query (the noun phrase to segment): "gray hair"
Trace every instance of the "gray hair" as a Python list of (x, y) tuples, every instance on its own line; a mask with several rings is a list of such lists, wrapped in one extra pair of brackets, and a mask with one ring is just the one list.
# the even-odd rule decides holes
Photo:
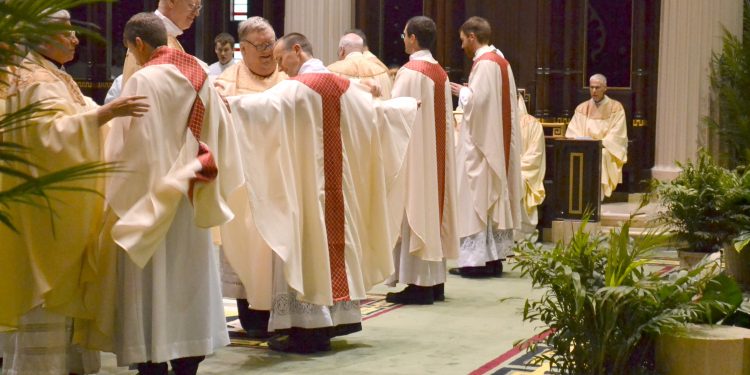
[(592, 75), (589, 80), (590, 81), (598, 81), (604, 84), (604, 86), (607, 86), (607, 78), (602, 74), (599, 73)]
[(253, 32), (258, 32), (268, 30), (275, 33), (273, 28), (269, 22), (265, 18), (257, 16), (253, 16), (241, 22), (238, 27), (238, 35), (240, 40), (243, 40), (249, 34)]
[(63, 9), (50, 14), (46, 17), (46, 21), (49, 23), (64, 23), (71, 20), (71, 15), (70, 15), (69, 11)]
[(354, 33), (349, 33), (342, 36), (339, 43), (339, 48), (343, 48), (347, 52), (357, 51), (361, 52), (364, 47), (364, 43), (363, 39), (358, 35)]

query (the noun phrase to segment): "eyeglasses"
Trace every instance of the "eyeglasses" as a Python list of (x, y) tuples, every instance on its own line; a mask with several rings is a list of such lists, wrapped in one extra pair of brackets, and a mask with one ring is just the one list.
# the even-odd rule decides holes
[(401, 35), (400, 33), (401, 39), (405, 39), (405, 33), (401, 33)]
[(199, 13), (202, 8), (202, 4), (197, 4), (193, 3), (193, 4), (188, 3), (187, 5), (190, 9), (192, 13), (197, 14)]
[(248, 40), (244, 39), (243, 41), (248, 43), (254, 47), (259, 52), (263, 52), (273, 48), (274, 44), (275, 46), (276, 41), (275, 41), (268, 43), (257, 45)]

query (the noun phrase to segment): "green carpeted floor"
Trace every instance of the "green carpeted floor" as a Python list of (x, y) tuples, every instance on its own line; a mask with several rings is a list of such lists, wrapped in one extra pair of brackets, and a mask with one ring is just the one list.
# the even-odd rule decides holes
[[(545, 327), (521, 321), (522, 308), (526, 298), (539, 296), (541, 292), (531, 288), (530, 281), (512, 269), (512, 264), (506, 264), (503, 278), (467, 279), (449, 275), (446, 284), (446, 301), (429, 306), (403, 306), (386, 303), (382, 297), (391, 289), (380, 285), (371, 292), (371, 298), (363, 304), (363, 331), (332, 340), (333, 350), (324, 354), (306, 355), (287, 354), (270, 351), (263, 342), (233, 339), (233, 345), (221, 349), (204, 361), (200, 368), (199, 374), (475, 374), (544, 374), (544, 369), (525, 366), (531, 356), (524, 350), (514, 347), (514, 343), (543, 335)], [(134, 374), (135, 371), (115, 367), (115, 357), (111, 354), (103, 354), (102, 374)], [(674, 267), (673, 254), (668, 252), (653, 260), (653, 267)], [(228, 316), (236, 314), (233, 300), (227, 300), (225, 304)], [(239, 323), (230, 319), (230, 331), (238, 329)]]

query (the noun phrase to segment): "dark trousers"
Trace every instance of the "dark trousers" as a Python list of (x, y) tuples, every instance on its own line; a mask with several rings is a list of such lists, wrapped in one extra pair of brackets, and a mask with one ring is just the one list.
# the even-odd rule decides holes
[(256, 335), (268, 332), (268, 324), (270, 317), (270, 311), (250, 309), (249, 304), (247, 299), (237, 299), (238, 313), (241, 325), (245, 331), (252, 335)]
[[(175, 375), (196, 375), (200, 362), (204, 360), (206, 356), (198, 356), (196, 357), (187, 357), (171, 360), (172, 369)], [(166, 362), (156, 363), (148, 362), (146, 363), (141, 363), (137, 365), (139, 375), (168, 375), (168, 367)]]

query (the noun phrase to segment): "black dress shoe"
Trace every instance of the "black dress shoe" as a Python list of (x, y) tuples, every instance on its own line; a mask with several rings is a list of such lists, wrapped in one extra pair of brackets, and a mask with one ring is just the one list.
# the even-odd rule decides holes
[(330, 351), (331, 349), (330, 339), (322, 339), (292, 335), (278, 335), (271, 337), (268, 341), (268, 345), (271, 350), (282, 352), (302, 354), (310, 354), (320, 352)]
[(449, 274), (456, 275), (466, 278), (487, 278), (492, 276), (492, 273), (487, 266), (480, 266), (476, 267), (467, 267), (449, 268)]
[(433, 287), (426, 287), (409, 284), (405, 289), (400, 292), (394, 293), (387, 293), (386, 297), (386, 301), (391, 303), (406, 304), (428, 305), (434, 303)]
[(444, 287), (444, 283), (440, 283), (432, 287), (433, 293), (433, 297), (434, 301), (445, 301)]
[(502, 277), (503, 267), (503, 265), (502, 260), (494, 260), (496, 261), (491, 261), (486, 263), (486, 267), (489, 272), (490, 276), (498, 278)]
[(265, 340), (271, 337), (272, 337), (272, 333), (262, 329), (247, 329), (249, 330), (245, 330), (246, 334), (246, 337), (251, 338), (249, 339)]
[(272, 336), (272, 334), (268, 332), (268, 324), (270, 316), (270, 311), (264, 310), (257, 310), (249, 308), (249, 302), (245, 299), (237, 299), (237, 303), (239, 319), (242, 327), (246, 332), (247, 337), (253, 339), (266, 339)]

